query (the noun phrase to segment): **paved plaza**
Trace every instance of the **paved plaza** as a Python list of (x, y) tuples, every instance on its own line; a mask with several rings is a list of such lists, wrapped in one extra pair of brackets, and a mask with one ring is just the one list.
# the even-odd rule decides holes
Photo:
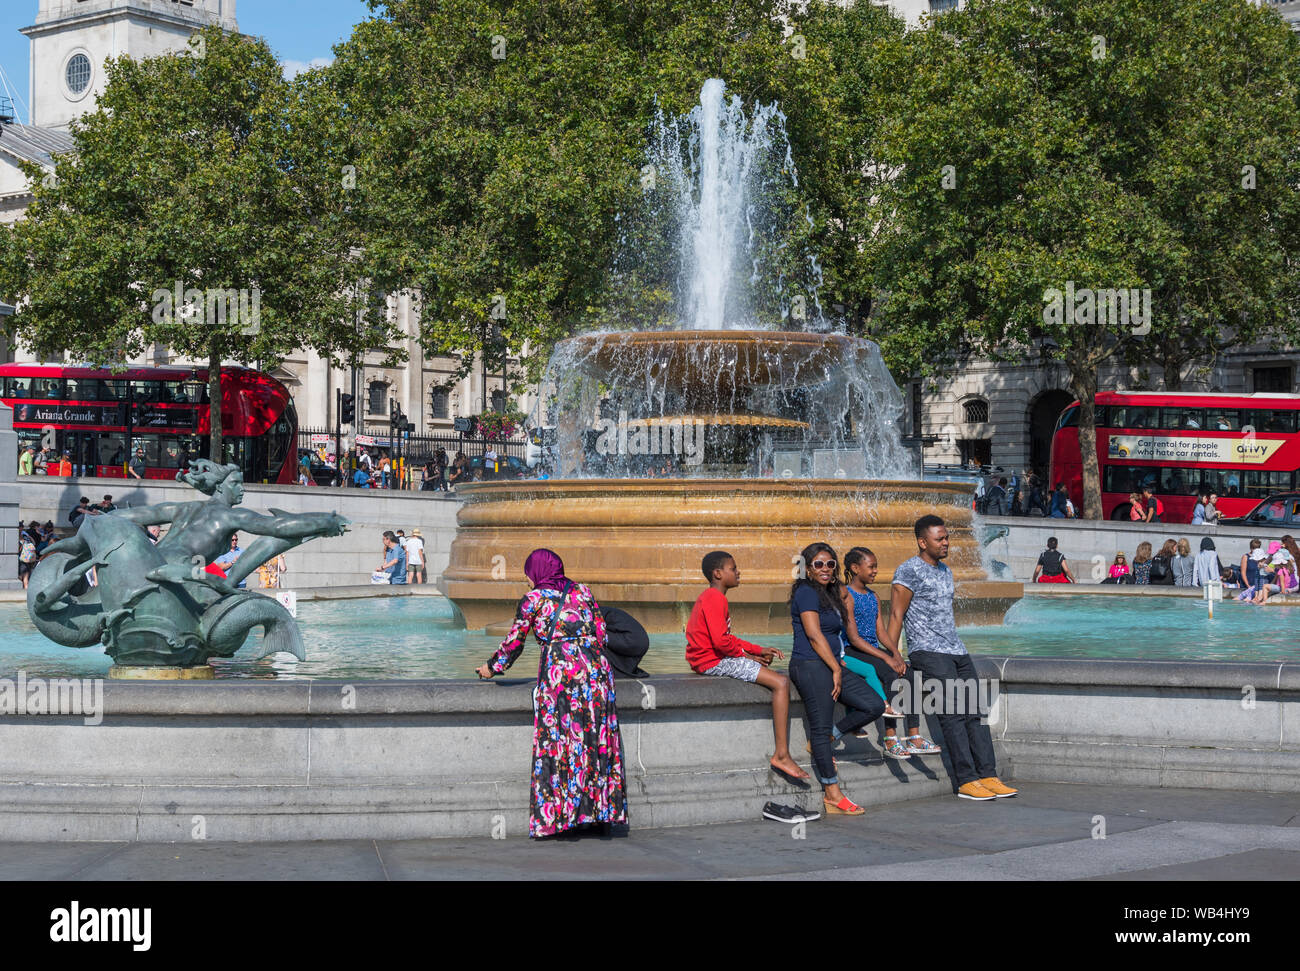
[[(823, 818), (807, 825), (803, 839), (796, 839), (787, 825), (763, 821), (629, 832), (612, 838), (591, 837), (535, 843), (522, 838), (274, 843), (12, 843), (0, 845), (0, 880), (405, 880), (542, 879), (1079, 880), (1300, 880), (1300, 798), (1293, 794), (1028, 784), (1016, 798), (981, 804), (942, 796), (878, 808), (859, 818)], [(1106, 839), (1092, 838), (1104, 823)]]

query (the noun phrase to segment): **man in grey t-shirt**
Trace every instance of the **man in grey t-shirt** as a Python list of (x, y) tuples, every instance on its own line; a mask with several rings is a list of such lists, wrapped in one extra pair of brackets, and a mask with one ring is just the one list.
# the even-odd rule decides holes
[(956, 779), (958, 797), (982, 801), (1014, 795), (1018, 791), (1002, 783), (996, 776), (995, 755), (988, 726), (980, 723), (976, 688), (978, 681), (974, 665), (956, 630), (953, 606), (955, 587), (952, 572), (942, 561), (949, 555), (949, 537), (945, 524), (938, 516), (926, 515), (916, 521), (914, 529), (919, 554), (901, 565), (895, 572), (891, 587), (889, 638), (896, 644), (900, 633), (906, 632), (909, 661), (928, 683), (925, 690), (937, 690), (941, 684), (944, 710), (937, 715)]

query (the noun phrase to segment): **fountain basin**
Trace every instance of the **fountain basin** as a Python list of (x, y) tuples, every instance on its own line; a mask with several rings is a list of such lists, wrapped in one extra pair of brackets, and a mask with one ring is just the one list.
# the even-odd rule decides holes
[(986, 580), (972, 528), (971, 487), (958, 483), (813, 479), (621, 479), (476, 483), (457, 488), (463, 501), (448, 564), (438, 586), (457, 606), (471, 630), (509, 621), (528, 586), (521, 573), (526, 556), (538, 546), (553, 549), (564, 559), (568, 575), (589, 585), (602, 605), (624, 608), (653, 633), (683, 631), (692, 605), (705, 584), (699, 562), (708, 551), (722, 549), (735, 555), (742, 574), (742, 585), (729, 593), (734, 630), (743, 635), (790, 632), (788, 598), (800, 551), (812, 541), (828, 541), (841, 556), (853, 545), (869, 547), (881, 565), (875, 590), (886, 605), (894, 569), (917, 552), (912, 523), (923, 514), (942, 515), (953, 539), (948, 563), (956, 578), (958, 624), (996, 624), (1022, 595), (1022, 584)]

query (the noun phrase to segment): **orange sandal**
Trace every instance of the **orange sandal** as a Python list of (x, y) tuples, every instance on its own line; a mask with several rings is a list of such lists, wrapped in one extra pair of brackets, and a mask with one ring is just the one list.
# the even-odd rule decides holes
[(828, 815), (833, 814), (838, 814), (854, 816), (864, 815), (865, 810), (855, 804), (845, 795), (838, 804), (830, 802), (827, 798), (823, 799), (825, 810)]

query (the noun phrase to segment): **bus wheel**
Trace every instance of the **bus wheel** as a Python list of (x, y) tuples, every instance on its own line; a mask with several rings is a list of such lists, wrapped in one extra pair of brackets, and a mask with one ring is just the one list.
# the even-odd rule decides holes
[(1114, 521), (1128, 521), (1130, 518), (1132, 503), (1124, 503), (1115, 507), (1111, 514), (1110, 519)]

